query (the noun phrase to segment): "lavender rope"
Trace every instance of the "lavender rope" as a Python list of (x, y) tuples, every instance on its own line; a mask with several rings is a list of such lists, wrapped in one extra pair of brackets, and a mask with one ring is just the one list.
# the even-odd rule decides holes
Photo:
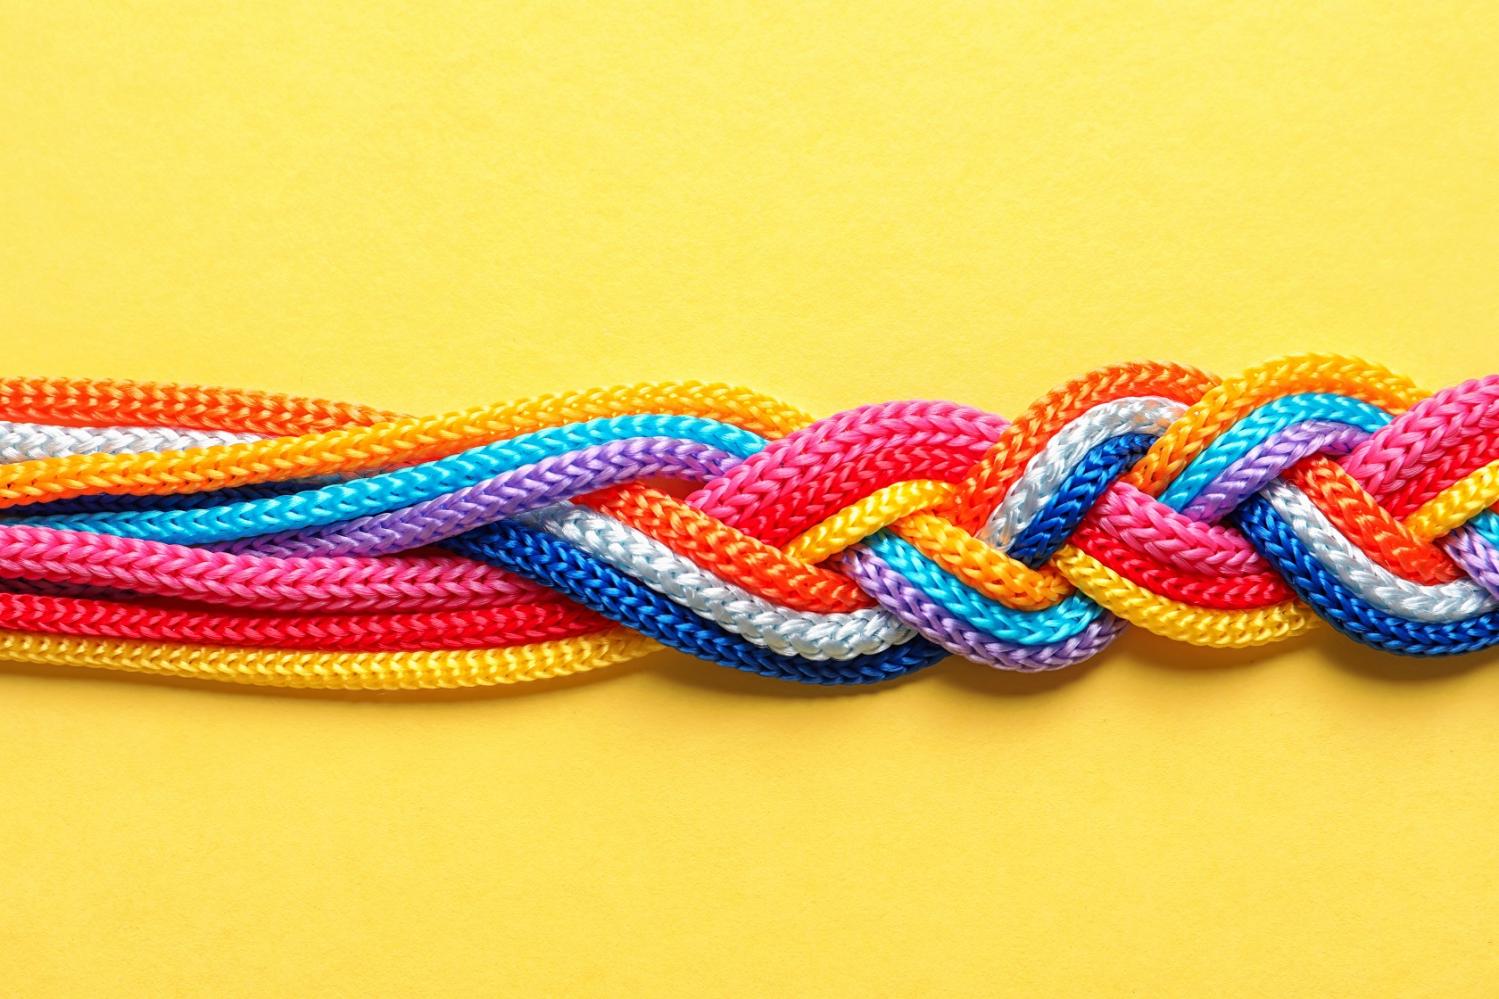
[(1499, 550), (1476, 530), (1469, 526), (1464, 526), (1442, 538), (1437, 542), (1450, 557), (1475, 581), (1499, 599)]
[(1032, 672), (1062, 668), (1083, 661), (1107, 646), (1123, 629), (1123, 621), (1106, 613), (1088, 624), (1077, 634), (1060, 642), (1027, 646), (1000, 640), (963, 622), (927, 595), (873, 552), (859, 545), (841, 554), (839, 566), (885, 609), (929, 640), (955, 654), (1002, 669)]
[(1201, 490), (1182, 512), (1196, 520), (1212, 523), (1222, 519), (1248, 497), (1263, 488), (1288, 468), (1312, 454), (1323, 453), (1345, 455), (1370, 435), (1367, 431), (1341, 423), (1309, 419), (1269, 436), (1233, 463)]
[(587, 492), (651, 476), (667, 476), (701, 483), (719, 475), (741, 459), (709, 445), (675, 438), (650, 437), (611, 442), (536, 462), (424, 502), (323, 527), (263, 535), (210, 546), (216, 549), (287, 557), (321, 555), (383, 555), (434, 544), (476, 528), (563, 501)]

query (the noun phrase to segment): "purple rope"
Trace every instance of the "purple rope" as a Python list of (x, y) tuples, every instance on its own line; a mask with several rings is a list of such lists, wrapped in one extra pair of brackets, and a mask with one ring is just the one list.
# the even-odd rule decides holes
[(1080, 633), (1060, 642), (1030, 646), (1000, 640), (967, 624), (932, 599), (873, 552), (861, 546), (855, 546), (839, 556), (839, 566), (887, 611), (915, 629), (926, 638), (953, 653), (1000, 669), (1033, 672), (1062, 668), (1088, 659), (1110, 643), (1123, 628), (1123, 622), (1107, 612), (1087, 625)]
[(1288, 468), (1308, 456), (1317, 453), (1346, 454), (1369, 436), (1368, 432), (1346, 424), (1309, 419), (1271, 435), (1226, 468), (1199, 492), (1182, 512), (1195, 520), (1214, 523), (1226, 516), (1249, 496), (1258, 491)]
[(1497, 598), (1499, 598), (1499, 550), (1475, 529), (1465, 525), (1442, 538), (1437, 542), (1450, 557), (1472, 578)]
[(721, 474), (740, 459), (709, 445), (675, 438), (649, 437), (613, 442), (546, 459), (410, 506), (320, 527), (264, 535), (208, 546), (221, 550), (291, 557), (322, 555), (384, 555), (437, 543), (482, 526), (560, 502), (581, 494), (651, 476), (667, 476), (701, 483)]

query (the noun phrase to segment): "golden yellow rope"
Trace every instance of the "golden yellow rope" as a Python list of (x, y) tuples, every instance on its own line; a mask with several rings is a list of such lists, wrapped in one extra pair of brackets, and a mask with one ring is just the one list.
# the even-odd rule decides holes
[(555, 677), (597, 669), (659, 650), (661, 646), (652, 640), (623, 628), (599, 634), (527, 645), (487, 649), (387, 652), (328, 652), (51, 635), (0, 630), (0, 659), (35, 664), (80, 666), (256, 685), (307, 688), (384, 690), (452, 688), (514, 683)]

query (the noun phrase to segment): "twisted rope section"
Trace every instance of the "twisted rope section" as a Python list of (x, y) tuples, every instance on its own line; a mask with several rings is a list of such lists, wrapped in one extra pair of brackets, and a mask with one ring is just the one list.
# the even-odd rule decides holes
[(0, 379), (0, 657), (299, 687), (416, 688), (506, 683), (593, 669), (665, 647), (762, 675), (816, 684), (870, 683), (914, 672), (951, 653), (1003, 670), (1059, 669), (1097, 654), (1130, 623), (1199, 646), (1244, 647), (1286, 639), (1324, 621), (1355, 640), (1392, 653), (1448, 656), (1499, 643), (1499, 374), (1428, 394), (1404, 378), (1357, 359), (1311, 355), (1272, 361), (1225, 381), (1182, 365), (1139, 363), (1102, 368), (1051, 391), (1013, 421), (949, 402), (895, 402), (863, 406), (820, 420), (748, 390), (689, 382), (641, 385), (536, 398), (434, 417), (410, 417), (348, 404), (226, 389), (52, 379)]

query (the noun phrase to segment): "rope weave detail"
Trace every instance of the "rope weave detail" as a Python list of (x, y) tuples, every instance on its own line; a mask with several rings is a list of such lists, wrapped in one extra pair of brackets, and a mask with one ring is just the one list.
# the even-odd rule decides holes
[(348, 404), (229, 389), (61, 379), (0, 379), (0, 658), (294, 687), (423, 688), (509, 683), (594, 669), (666, 647), (759, 675), (819, 684), (869, 683), (902, 676), (953, 654), (1000, 669), (1060, 669), (1099, 653), (1130, 623), (1198, 646), (1243, 647), (1283, 640), (1323, 622), (1378, 650), (1418, 656), (1466, 653), (1499, 644), (1499, 375), (1428, 394), (1388, 370), (1354, 359), (1311, 354), (1269, 362), (1226, 381), (1178, 364), (1130, 363), (1096, 370), (1050, 392), (1013, 421), (946, 401), (874, 403), (818, 420), (773, 399), (727, 385), (647, 384), (542, 397), (434, 417), (410, 417)]

